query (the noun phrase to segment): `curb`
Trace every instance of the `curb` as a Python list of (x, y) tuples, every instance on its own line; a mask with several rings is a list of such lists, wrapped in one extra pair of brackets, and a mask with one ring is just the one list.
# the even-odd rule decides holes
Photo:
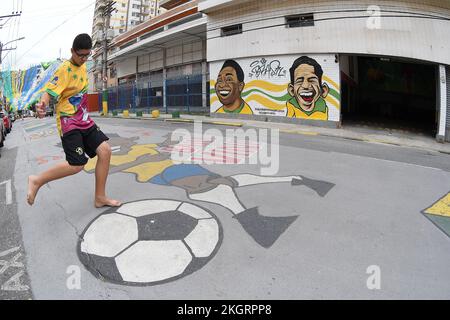
[[(161, 121), (165, 122), (186, 123), (193, 123), (196, 121), (193, 119), (187, 119), (179, 118), (181, 119), (171, 118), (160, 118), (138, 117), (131, 117), (111, 116), (91, 115), (91, 117), (98, 118), (120, 119), (137, 120), (142, 120)], [(207, 124), (219, 125), (230, 126), (240, 127), (244, 126), (244, 123), (225, 122), (223, 121), (214, 121), (202, 120), (202, 123)]]
[[(416, 145), (405, 143), (405, 144), (397, 142), (373, 138), (361, 137), (345, 136), (337, 134), (336, 135), (332, 134), (312, 131), (307, 131), (291, 129), (280, 129), (279, 131), (283, 133), (303, 135), (310, 136), (320, 136), (338, 138), (355, 141), (370, 143), (375, 143), (388, 145), (402, 147), (412, 148), (437, 152), (448, 155), (450, 155), (450, 151), (444, 150), (439, 148)], [(143, 120), (147, 120), (167, 122), (180, 123), (194, 123), (196, 119), (170, 118), (158, 118), (136, 117), (130, 117), (126, 118), (119, 116), (109, 116), (91, 115), (91, 117), (103, 118), (118, 119)], [(239, 127), (243, 127), (246, 123), (215, 121), (202, 120), (202, 123), (215, 125), (219, 125)], [(254, 127), (258, 128), (258, 126), (249, 123), (248, 127)]]
[(110, 116), (94, 115), (90, 114), (91, 117), (96, 118), (103, 118), (114, 119), (118, 119), (137, 120), (146, 120), (159, 121), (163, 121), (166, 119), (162, 118), (158, 118), (142, 117), (128, 117), (128, 118), (120, 116)]
[[(245, 124), (241, 123), (228, 122), (216, 121), (206, 121), (202, 120), (202, 123), (205, 124), (223, 125), (228, 126), (232, 126), (241, 127)], [(169, 119), (171, 118), (163, 120), (166, 122), (179, 122), (192, 123), (196, 121), (193, 119)]]

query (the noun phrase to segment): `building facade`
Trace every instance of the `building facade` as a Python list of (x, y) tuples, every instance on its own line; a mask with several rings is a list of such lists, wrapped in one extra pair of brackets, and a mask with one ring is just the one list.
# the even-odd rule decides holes
[(373, 1), (300, 0), (271, 1), (267, 0), (204, 0), (199, 3), (199, 10), (208, 16), (207, 33), (207, 59), (210, 69), (210, 111), (217, 116), (263, 119), (269, 121), (284, 121), (336, 127), (355, 121), (366, 122), (387, 127), (414, 129), (434, 136), (439, 140), (449, 139), (450, 123), (448, 77), (450, 61), (450, 2), (443, 0), (420, 1), (416, 0), (389, 1), (382, 0), (373, 5)]
[(352, 123), (365, 123), (371, 126), (415, 131), (436, 137), (439, 141), (450, 141), (450, 85), (450, 2), (446, 0), (432, 0), (425, 2), (417, 0), (379, 0), (375, 6), (370, 0), (286, 0), (282, 1), (260, 0), (203, 0), (197, 1), (163, 0), (158, 4), (168, 11), (137, 26), (113, 38), (108, 57), (108, 86), (117, 90), (111, 94), (116, 97), (116, 105), (188, 110), (192, 107), (208, 110), (213, 116), (257, 119), (267, 121), (278, 121), (337, 127)]
[[(100, 90), (102, 83), (101, 72), (102, 74), (102, 57), (101, 53), (104, 45), (104, 36), (105, 24), (109, 25), (107, 33), (107, 37), (109, 42), (114, 38), (122, 34), (140, 24), (166, 11), (166, 9), (160, 7), (160, 0), (116, 0), (108, 24), (106, 17), (102, 15), (103, 9), (107, 5), (108, 0), (97, 0), (96, 2), (93, 23), (92, 35), (94, 52), (93, 66), (90, 70), (90, 74), (91, 85), (90, 92)], [(115, 81), (107, 80), (110, 86), (114, 85)], [(108, 80), (110, 75), (107, 75)]]
[[(208, 112), (209, 100), (208, 68), (206, 61), (206, 18), (203, 14), (198, 12), (198, 1), (185, 1), (178, 4), (169, 10), (130, 29), (112, 40), (108, 53), (108, 92), (109, 110), (122, 109), (157, 108), (167, 112), (174, 110), (182, 110), (192, 112)], [(97, 82), (97, 91), (102, 82)], [(96, 52), (99, 57), (102, 52)]]

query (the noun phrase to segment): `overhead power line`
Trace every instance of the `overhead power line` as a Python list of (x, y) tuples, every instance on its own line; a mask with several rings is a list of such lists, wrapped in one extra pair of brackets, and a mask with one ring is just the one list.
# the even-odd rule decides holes
[(53, 33), (54, 32), (59, 28), (70, 20), (76, 17), (77, 15), (91, 7), (91, 6), (95, 4), (95, 0), (94, 2), (83, 8), (74, 15), (69, 18), (65, 20), (60, 24), (55, 27), (46, 34), (30, 47), (26, 52), (22, 54), (16, 62), (16, 63), (20, 62), (22, 58), (38, 45), (43, 40)]

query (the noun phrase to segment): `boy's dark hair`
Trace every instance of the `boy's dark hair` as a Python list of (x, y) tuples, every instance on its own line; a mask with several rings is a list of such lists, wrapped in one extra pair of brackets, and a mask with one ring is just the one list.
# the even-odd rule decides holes
[(84, 33), (76, 36), (73, 42), (72, 48), (75, 50), (88, 50), (92, 49), (92, 40), (90, 36), (88, 34)]
[(315, 60), (309, 57), (305, 56), (301, 56), (301, 57), (295, 60), (291, 68), (289, 69), (290, 73), (291, 84), (294, 84), (295, 79), (294, 78), (294, 74), (297, 67), (303, 64), (306, 64), (314, 67), (315, 74), (319, 77), (319, 81), (321, 85), (322, 82), (323, 70), (319, 63)]
[(232, 67), (235, 70), (237, 77), (240, 82), (243, 82), (244, 80), (244, 73), (242, 69), (238, 63), (236, 61), (232, 60), (226, 60), (220, 70), (220, 73), (224, 68), (228, 67)]

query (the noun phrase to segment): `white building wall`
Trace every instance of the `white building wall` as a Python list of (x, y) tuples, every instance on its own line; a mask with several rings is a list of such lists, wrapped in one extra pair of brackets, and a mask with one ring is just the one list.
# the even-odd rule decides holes
[(193, 62), (200, 61), (205, 59), (203, 51), (203, 45), (201, 41), (196, 42), (184, 43), (179, 45), (168, 48), (166, 52), (166, 66), (168, 67), (176, 65), (187, 64)]
[[(181, 43), (180, 45), (174, 46), (166, 49), (166, 67), (169, 68), (174, 66), (187, 65), (192, 63), (199, 62), (206, 59), (206, 57), (203, 49), (204, 45), (201, 40), (197, 42)], [(138, 72), (143, 73), (151, 71), (160, 70), (164, 68), (164, 53), (163, 49), (158, 51), (138, 56)], [(117, 74), (118, 78), (136, 73), (136, 56), (125, 60), (117, 61)]]
[(120, 78), (126, 76), (132, 75), (136, 73), (136, 57), (132, 57), (134, 58), (129, 58), (125, 60), (117, 62), (117, 77)]
[[(284, 1), (254, 0), (220, 10), (208, 12), (208, 46), (207, 57), (208, 61), (224, 60), (230, 57), (238, 58), (256, 56), (288, 54), (340, 53), (382, 55), (416, 59), (446, 64), (450, 64), (450, 22), (445, 20), (404, 17), (387, 18), (383, 16), (380, 21), (380, 29), (369, 29), (367, 18), (341, 19), (347, 16), (367, 16), (367, 8), (375, 3), (371, 0), (347, 1), (325, 0)], [(376, 3), (382, 10), (407, 11), (408, 15), (431, 14), (450, 18), (450, 1), (434, 1), (442, 6), (429, 6), (427, 1), (381, 1)], [(315, 12), (315, 27), (286, 28), (284, 16)], [(220, 37), (221, 27), (232, 25), (238, 23), (243, 23), (243, 34), (226, 37)], [(358, 12), (324, 12), (329, 11), (358, 10), (362, 10)], [(382, 12), (382, 15), (400, 15), (402, 14)]]

